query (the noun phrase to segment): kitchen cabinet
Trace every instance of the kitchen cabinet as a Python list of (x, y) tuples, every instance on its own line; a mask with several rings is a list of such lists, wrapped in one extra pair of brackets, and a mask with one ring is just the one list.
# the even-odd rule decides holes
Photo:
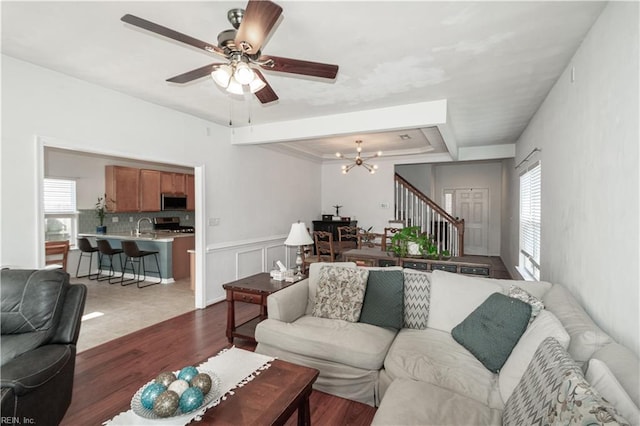
[(120, 166), (105, 166), (105, 188), (106, 198), (109, 203), (109, 212), (113, 213), (128, 212), (138, 212), (140, 204), (139, 201), (139, 181), (140, 173), (140, 169)]
[(178, 194), (186, 194), (185, 179), (185, 174), (179, 173), (161, 172), (161, 193)]
[(174, 280), (178, 280), (188, 278), (191, 272), (190, 267), (190, 255), (188, 251), (195, 249), (195, 238), (192, 236), (182, 236), (174, 238), (172, 249), (172, 268)]
[(187, 211), (195, 211), (195, 179), (194, 175), (186, 174), (185, 177), (186, 192), (187, 198)]
[(139, 189), (140, 201), (140, 211), (145, 212), (156, 212), (161, 210), (161, 172), (156, 170), (140, 169), (140, 185)]

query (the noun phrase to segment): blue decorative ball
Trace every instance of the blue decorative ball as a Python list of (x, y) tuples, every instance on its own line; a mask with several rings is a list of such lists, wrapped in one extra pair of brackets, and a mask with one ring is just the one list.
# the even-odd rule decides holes
[(180, 371), (178, 375), (178, 379), (181, 379), (186, 381), (189, 382), (199, 373), (197, 369), (195, 367), (191, 366), (186, 366)]
[(149, 409), (153, 409), (154, 402), (160, 394), (166, 390), (166, 386), (160, 383), (151, 383), (144, 389), (141, 395), (141, 403), (145, 408)]
[(180, 408), (183, 413), (187, 413), (194, 410), (198, 408), (202, 405), (204, 399), (204, 395), (200, 389), (196, 387), (191, 387), (185, 390), (180, 398), (179, 405)]

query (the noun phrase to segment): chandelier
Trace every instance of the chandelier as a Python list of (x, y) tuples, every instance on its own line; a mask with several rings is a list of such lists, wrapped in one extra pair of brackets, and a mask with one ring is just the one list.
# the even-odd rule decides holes
[(353, 162), (352, 164), (342, 166), (342, 173), (347, 174), (353, 167), (358, 166), (362, 166), (370, 172), (368, 173), (374, 174), (379, 167), (376, 165), (367, 163), (367, 161), (382, 155), (382, 151), (379, 151), (373, 155), (365, 158), (361, 157), (362, 147), (361, 148), (362, 140), (356, 140), (357, 149), (356, 150), (357, 152), (355, 158), (348, 157), (344, 155), (339, 152), (335, 153), (337, 158), (349, 160)]
[(211, 75), (216, 84), (225, 89), (230, 93), (243, 96), (245, 87), (248, 86), (250, 92), (255, 93), (259, 91), (267, 85), (254, 71), (248, 64), (248, 59), (239, 52), (232, 57), (230, 64), (224, 64), (216, 66), (212, 72)]

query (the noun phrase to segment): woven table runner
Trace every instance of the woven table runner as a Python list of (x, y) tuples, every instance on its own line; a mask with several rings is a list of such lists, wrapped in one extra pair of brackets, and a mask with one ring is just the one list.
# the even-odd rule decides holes
[(156, 420), (146, 419), (135, 414), (131, 409), (117, 415), (112, 419), (102, 424), (110, 426), (141, 426), (150, 425), (183, 426), (194, 420), (199, 421), (207, 409), (218, 405), (221, 401), (234, 394), (233, 389), (243, 386), (252, 380), (262, 371), (270, 367), (270, 363), (275, 358), (233, 347), (223, 351), (196, 367), (199, 369), (213, 371), (221, 380), (221, 396), (207, 405), (184, 415)]

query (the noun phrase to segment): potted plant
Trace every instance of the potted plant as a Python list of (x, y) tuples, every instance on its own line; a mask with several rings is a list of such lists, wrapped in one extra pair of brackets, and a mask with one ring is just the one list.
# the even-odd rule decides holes
[(432, 245), (432, 239), (427, 233), (422, 233), (419, 226), (405, 227), (391, 237), (391, 243), (390, 250), (399, 257), (414, 256), (422, 256)]
[(98, 197), (97, 202), (95, 206), (96, 217), (98, 218), (100, 225), (96, 227), (96, 233), (105, 234), (107, 228), (104, 224), (104, 220), (108, 209), (108, 201), (105, 193), (104, 196)]

